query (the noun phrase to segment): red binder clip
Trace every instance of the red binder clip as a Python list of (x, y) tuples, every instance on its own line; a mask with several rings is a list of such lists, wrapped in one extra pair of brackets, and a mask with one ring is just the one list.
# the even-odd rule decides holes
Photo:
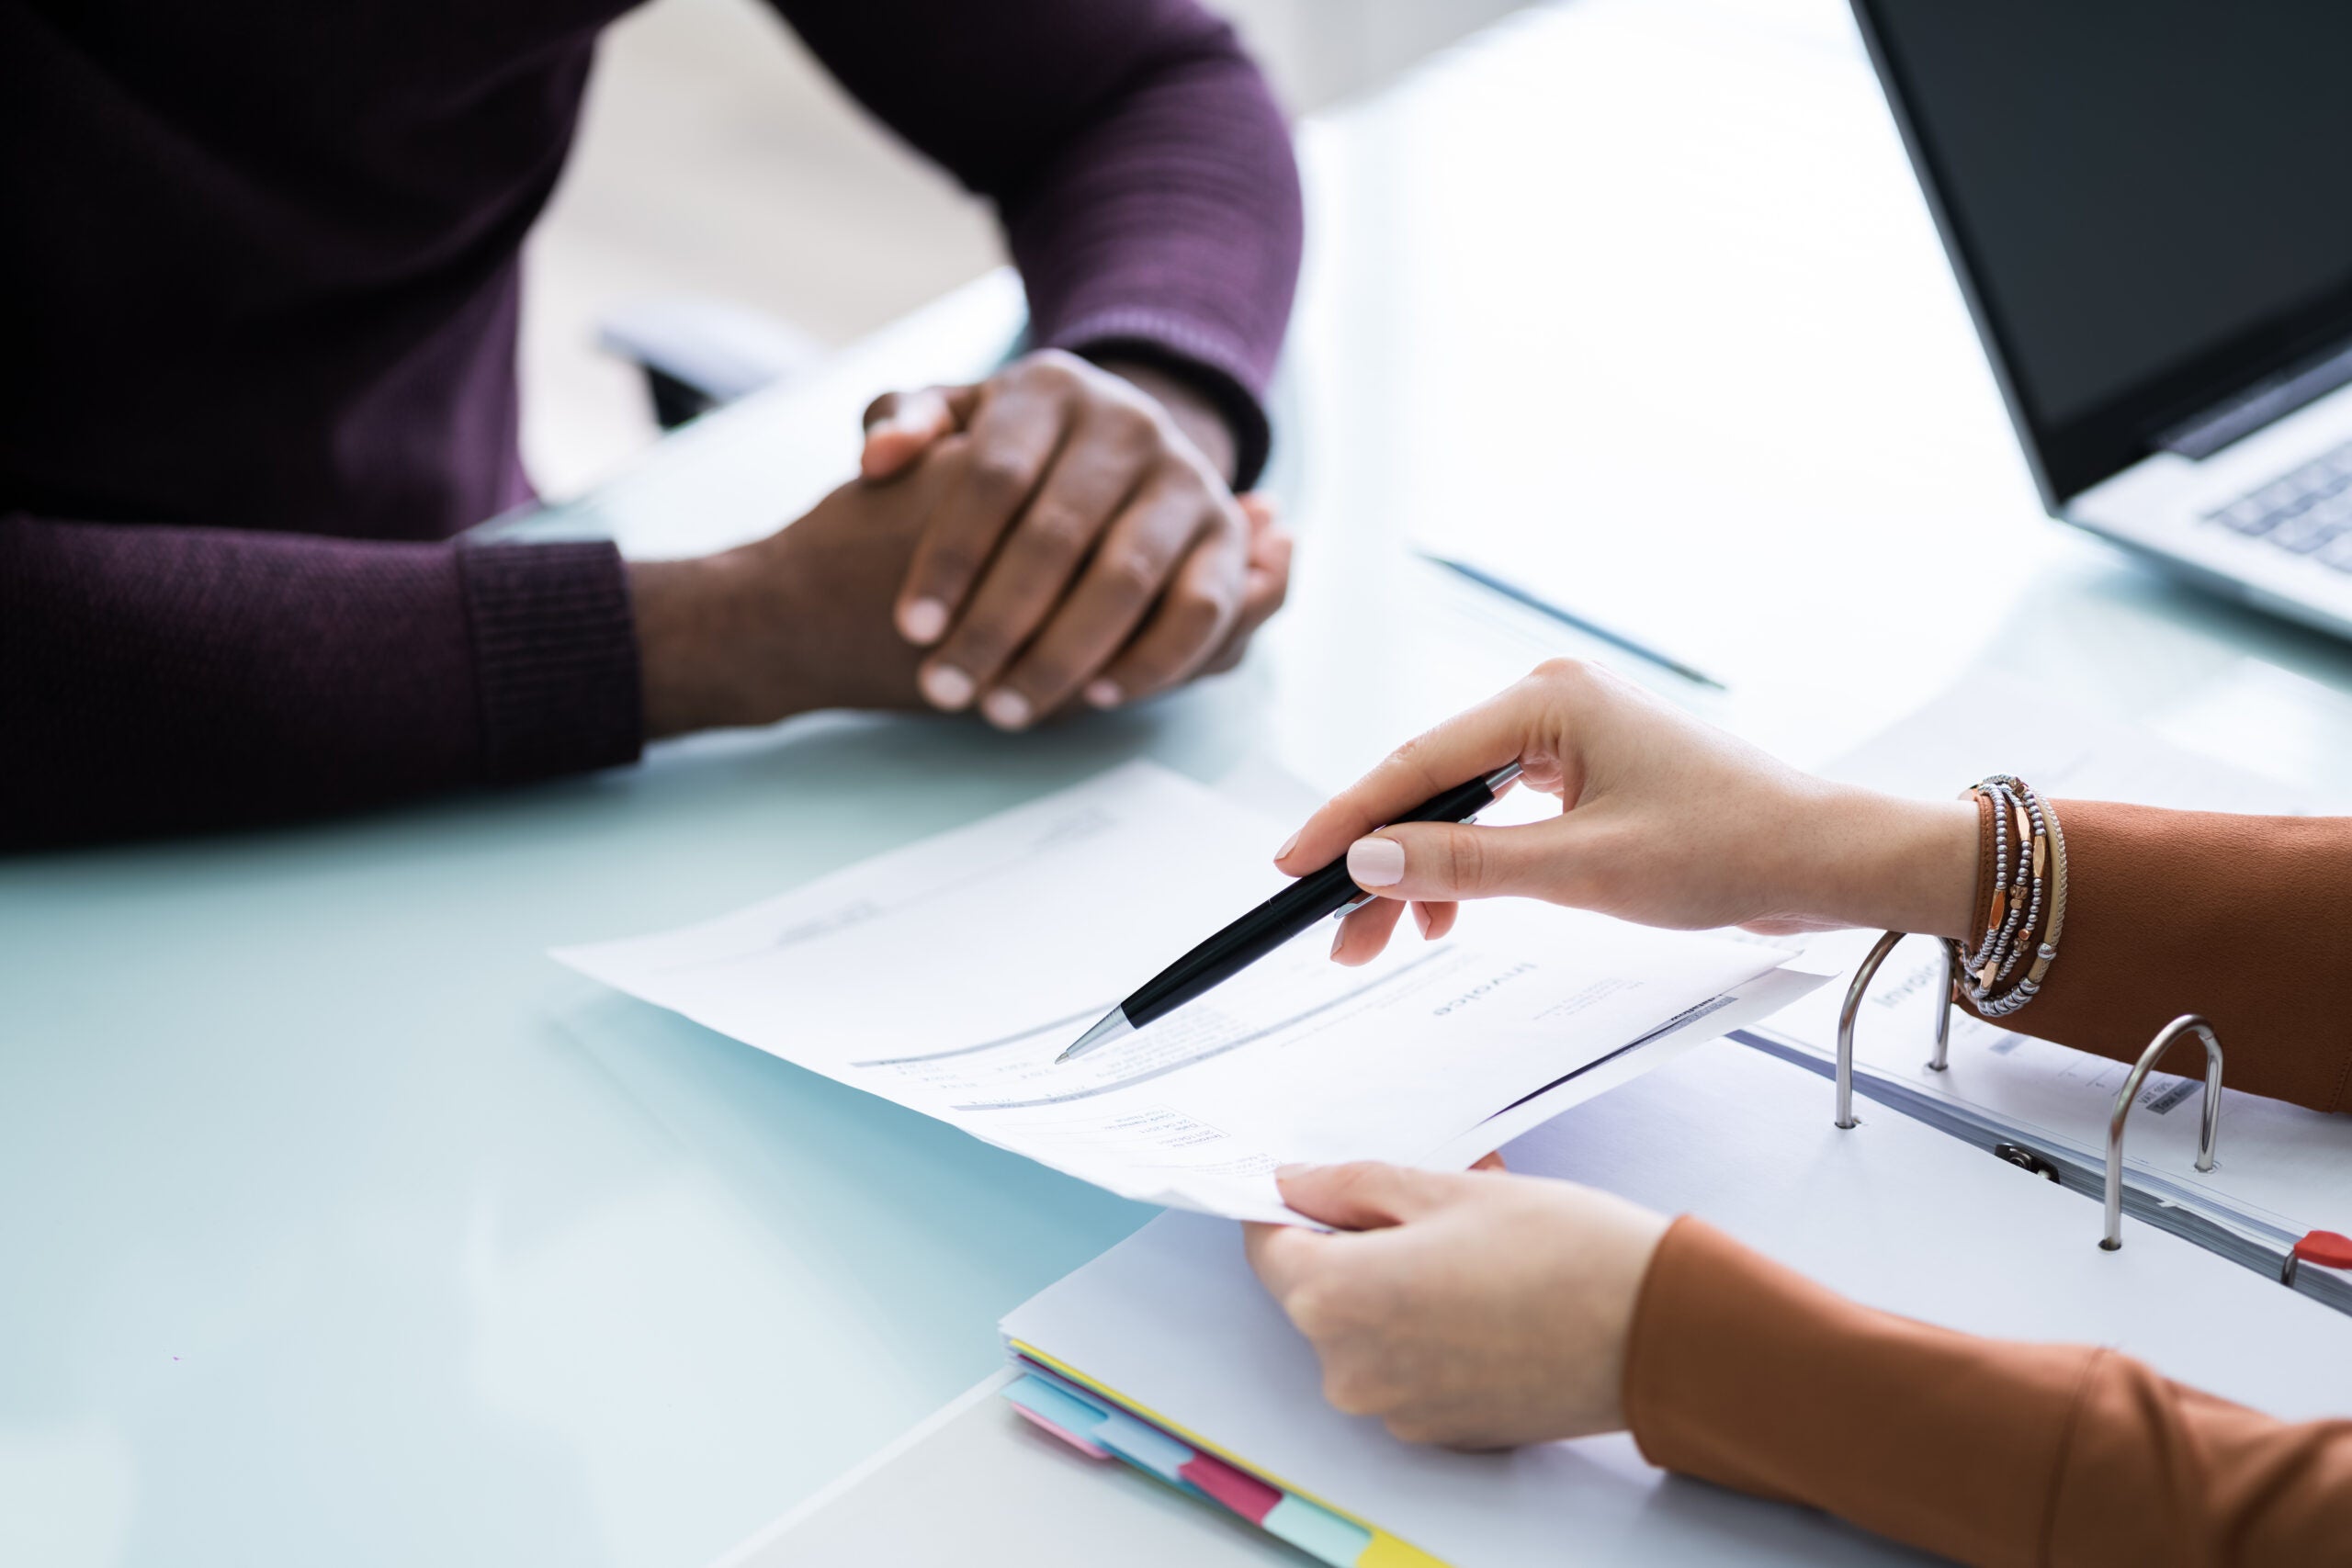
[(2281, 1274), (2281, 1282), (2291, 1286), (2300, 1264), (2306, 1261), (2332, 1269), (2352, 1269), (2352, 1238), (2332, 1231), (2313, 1230), (2296, 1241), (2290, 1248)]

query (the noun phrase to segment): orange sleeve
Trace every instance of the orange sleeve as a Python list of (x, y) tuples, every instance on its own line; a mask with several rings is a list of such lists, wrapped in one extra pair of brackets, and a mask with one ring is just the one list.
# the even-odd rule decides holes
[(2287, 1424), (2164, 1381), (2139, 1363), (2107, 1350), (1984, 1340), (1859, 1306), (1757, 1255), (1688, 1216), (1669, 1229), (1646, 1275), (1628, 1348), (1623, 1405), (1634, 1437), (1650, 1462), (1740, 1490), (1816, 1506), (1893, 1539), (1970, 1563), (2065, 1568), (2341, 1562), (2352, 1557), (2352, 1421)]
[[(2204, 1013), (2222, 1043), (2227, 1086), (2328, 1111), (2352, 1110), (2352, 948), (2342, 934), (2352, 915), (2352, 818), (2274, 818), (2175, 811), (2104, 802), (2054, 802), (2068, 853), (2068, 904), (2058, 951), (2038, 996), (2003, 1021), (2002, 1026), (2115, 1058), (2134, 1061), (2158, 1030), (2182, 1013)], [(2201, 1058), (2192, 1042), (2159, 1066), (2188, 1076), (2201, 1072)], [(1980, 856), (1979, 924), (1989, 903), (1993, 872), (1989, 854)]]

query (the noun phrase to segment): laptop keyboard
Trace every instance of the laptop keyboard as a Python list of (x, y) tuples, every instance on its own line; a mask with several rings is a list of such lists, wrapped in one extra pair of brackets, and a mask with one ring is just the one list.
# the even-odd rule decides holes
[(2311, 557), (2336, 570), (2352, 573), (2352, 443), (2347, 443), (2204, 515), (2207, 519), (2251, 537), (2259, 537), (2284, 550)]

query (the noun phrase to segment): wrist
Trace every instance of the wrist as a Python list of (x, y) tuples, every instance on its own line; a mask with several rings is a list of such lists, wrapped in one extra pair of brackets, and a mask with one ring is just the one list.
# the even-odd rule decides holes
[(1977, 874), (1977, 816), (1971, 802), (1913, 800), (1834, 785), (1822, 807), (1831, 814), (1838, 848), (1827, 859), (1823, 914), (1841, 924), (1955, 938), (1964, 937), (1973, 911)]
[(786, 605), (752, 603), (769, 596), (776, 573), (763, 570), (753, 556), (776, 543), (774, 539), (736, 550), (683, 560), (632, 562), (628, 568), (637, 620), (643, 709), (650, 739), (699, 730), (770, 723), (805, 709), (792, 684), (797, 662), (758, 645), (797, 620)]
[(1130, 383), (1151, 397), (1229, 487), (1237, 476), (1238, 441), (1222, 412), (1212, 400), (1183, 377), (1148, 364), (1114, 358), (1102, 361), (1099, 367)]

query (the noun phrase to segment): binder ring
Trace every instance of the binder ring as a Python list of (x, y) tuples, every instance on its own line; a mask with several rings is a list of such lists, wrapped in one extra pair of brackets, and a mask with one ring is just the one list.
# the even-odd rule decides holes
[[(1836, 1067), (1837, 1106), (1836, 1126), (1843, 1131), (1858, 1124), (1852, 1113), (1852, 1070), (1854, 1033), (1860, 1007), (1883, 960), (1908, 933), (1889, 931), (1881, 937), (1860, 964), (1841, 1005), (1838, 1021)], [(1948, 982), (1938, 1011), (1934, 1050), (1928, 1066), (1934, 1071), (1946, 1071), (1954, 996), (1951, 984)], [(1941, 944), (1956, 976), (1958, 968), (1956, 945), (1945, 939)]]
[(2214, 1168), (2223, 1064), (2222, 1050), (2209, 1021), (2201, 1015), (2184, 1014), (2164, 1027), (2143, 1052), (2120, 1089), (2109, 1120), (2106, 1151), (2104, 1234), (2099, 1245), (2102, 1250), (2116, 1251), (2121, 1245), (2123, 1144), (2126, 1121), (2147, 1076), (2170, 1046), (2184, 1033), (2194, 1033), (2203, 1042), (2206, 1060), (2205, 1091), (2196, 1169), (2202, 1172)]

